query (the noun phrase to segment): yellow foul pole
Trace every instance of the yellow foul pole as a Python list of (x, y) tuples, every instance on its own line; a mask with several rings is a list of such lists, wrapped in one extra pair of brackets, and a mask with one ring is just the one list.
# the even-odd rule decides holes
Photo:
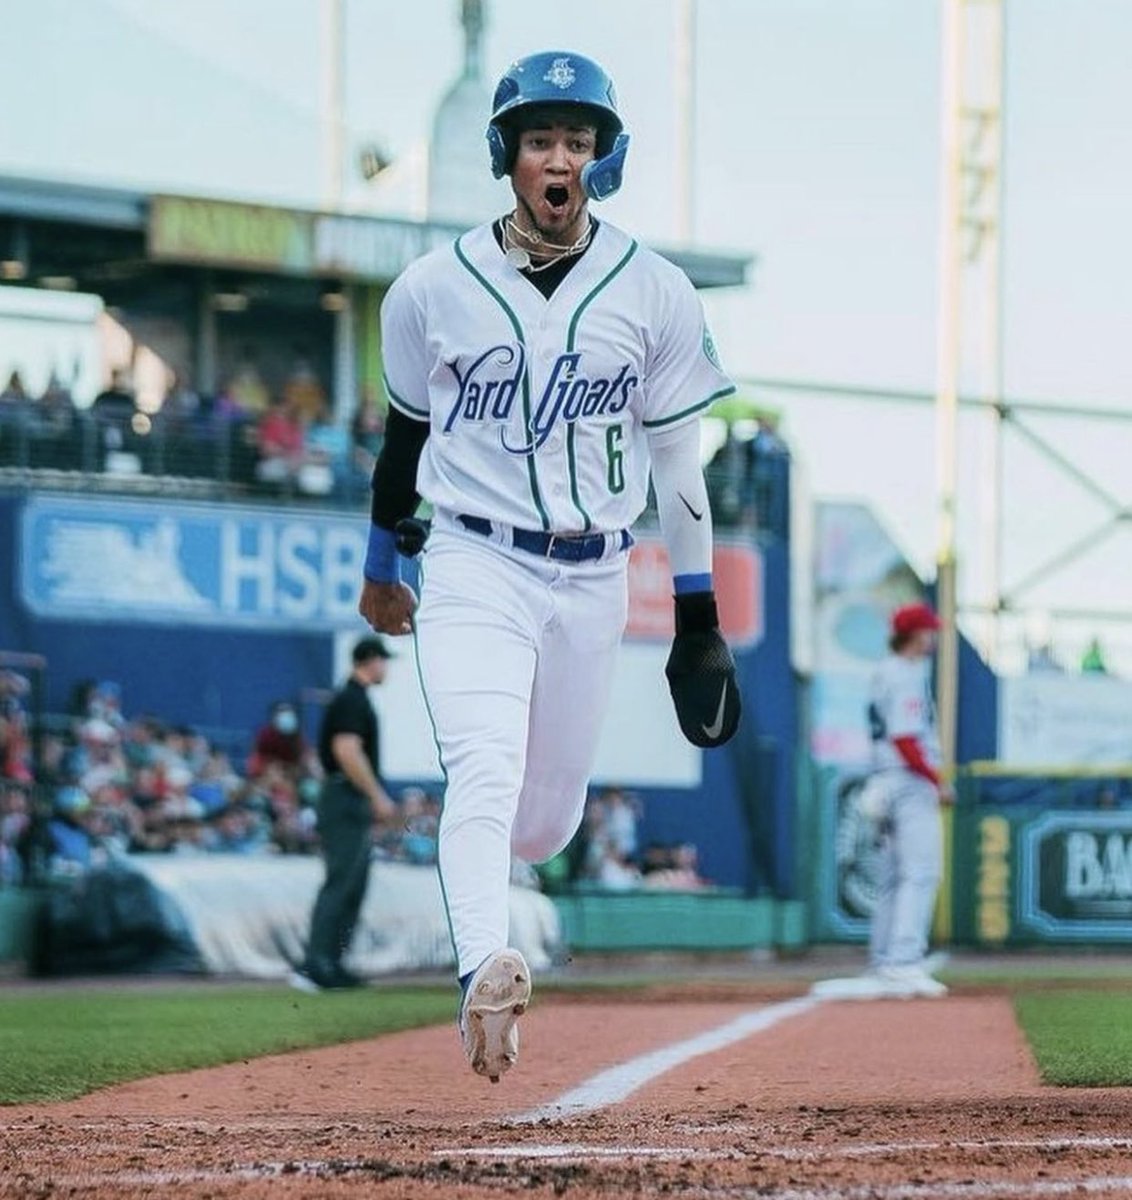
[(958, 678), (956, 497), (957, 493), (958, 394), (961, 306), (961, 269), (959, 243), (961, 203), (961, 97), (963, 62), (963, 0), (941, 0), (942, 11), (941, 130), (941, 203), (939, 245), (939, 292), (938, 297), (936, 415), (937, 535), (937, 606), (942, 621), (937, 668), (937, 708), (944, 771), (950, 775), (955, 764)]

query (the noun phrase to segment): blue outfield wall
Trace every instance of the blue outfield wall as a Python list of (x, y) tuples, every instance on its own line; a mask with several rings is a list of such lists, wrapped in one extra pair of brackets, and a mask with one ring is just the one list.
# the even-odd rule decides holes
[[(126, 715), (154, 714), (163, 720), (250, 739), (272, 701), (337, 684), (342, 637), (366, 632), (355, 608), (367, 527), (366, 514), (44, 492), (0, 494), (0, 561), (12, 565), (0, 587), (0, 648), (42, 654), (48, 661), (44, 701), (47, 712), (65, 712), (77, 682), (110, 679), (121, 684)], [(739, 734), (727, 747), (705, 753), (700, 787), (640, 789), (646, 805), (640, 842), (695, 842), (703, 874), (718, 884), (785, 898), (794, 896), (794, 763), (797, 738), (796, 686), (789, 660), (789, 558), (784, 526), (757, 535), (761, 562), (761, 638), (736, 653), (745, 706)]]
[[(316, 613), (295, 621), (257, 611), (255, 587), (236, 588), (233, 624), (205, 605), (211, 593), (207, 577), (219, 568), (205, 561), (212, 547), (182, 548), (186, 569), (176, 579), (158, 569), (177, 556), (162, 549), (129, 555), (174, 510), (204, 528), (219, 513), (254, 525), (262, 515), (253, 510), (130, 500), (93, 501), (83, 495), (0, 495), (0, 561), (14, 565), (0, 591), (0, 647), (43, 655), (48, 663), (44, 701), (47, 712), (65, 712), (74, 686), (85, 679), (114, 680), (122, 686), (124, 711), (129, 715), (151, 713), (174, 723), (249, 735), (262, 723), (272, 700), (297, 697), (301, 687), (325, 687), (333, 682), (333, 627), (319, 627)], [(83, 563), (81, 577), (68, 576), (58, 564), (66, 551)], [(108, 602), (91, 601), (90, 596), (115, 579)], [(307, 517), (272, 513), (272, 521), (308, 521)], [(134, 546), (120, 544), (122, 528), (133, 535)]]

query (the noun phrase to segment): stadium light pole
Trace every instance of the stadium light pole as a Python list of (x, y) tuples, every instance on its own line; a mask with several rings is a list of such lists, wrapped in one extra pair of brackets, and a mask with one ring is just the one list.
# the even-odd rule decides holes
[(696, 87), (696, 0), (677, 0), (676, 7), (674, 50), (674, 94), (676, 106), (675, 115), (677, 124), (675, 189), (677, 204), (676, 224), (677, 236), (686, 244), (693, 242), (695, 226), (695, 184), (694, 173)]
[(321, 0), (321, 8), (323, 32), (321, 40), (324, 60), (323, 75), (324, 185), (324, 204), (329, 211), (341, 209), (343, 197), (344, 149), (344, 0)]
[(957, 490), (958, 381), (960, 344), (961, 276), (959, 245), (961, 198), (960, 98), (963, 67), (962, 8), (964, 0), (942, 0), (941, 57), (941, 206), (939, 236), (939, 281), (937, 326), (936, 441), (937, 507), (937, 606), (942, 623), (937, 664), (936, 697), (943, 769), (950, 778), (954, 768), (956, 752), (958, 671), (956, 494)]

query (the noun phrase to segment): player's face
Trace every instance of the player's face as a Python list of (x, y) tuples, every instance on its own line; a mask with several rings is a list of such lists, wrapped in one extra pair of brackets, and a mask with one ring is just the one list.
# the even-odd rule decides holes
[(567, 244), (577, 238), (585, 229), (587, 199), (580, 182), (581, 169), (595, 156), (596, 130), (591, 126), (575, 126), (548, 122), (547, 127), (526, 129), (519, 134), (517, 153), (511, 182), (517, 199), (518, 220), (521, 226), (534, 230), (554, 244)]
[(935, 630), (927, 629), (920, 629), (913, 636), (915, 651), (920, 657), (929, 657), (935, 652), (937, 641), (937, 634)]

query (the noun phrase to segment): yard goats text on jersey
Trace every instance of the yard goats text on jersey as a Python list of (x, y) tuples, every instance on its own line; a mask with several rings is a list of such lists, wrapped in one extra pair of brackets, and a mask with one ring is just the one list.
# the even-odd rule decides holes
[[(582, 419), (619, 413), (628, 405), (631, 391), (640, 383), (628, 362), (612, 377), (590, 377), (580, 372), (581, 352), (559, 354), (551, 369), (541, 394), (532, 409), (526, 443), (516, 446), (508, 444), (505, 429), (500, 430), (501, 445), (511, 454), (530, 455), (542, 446), (560, 418), (570, 424)], [(523, 345), (502, 344), (490, 348), (473, 360), (461, 375), (456, 362), (447, 364), (459, 383), (458, 393), (443, 428), (444, 434), (451, 434), (458, 422), (479, 423), (489, 420), (505, 426), (510, 420), (516, 396), (520, 393), (527, 363)]]

